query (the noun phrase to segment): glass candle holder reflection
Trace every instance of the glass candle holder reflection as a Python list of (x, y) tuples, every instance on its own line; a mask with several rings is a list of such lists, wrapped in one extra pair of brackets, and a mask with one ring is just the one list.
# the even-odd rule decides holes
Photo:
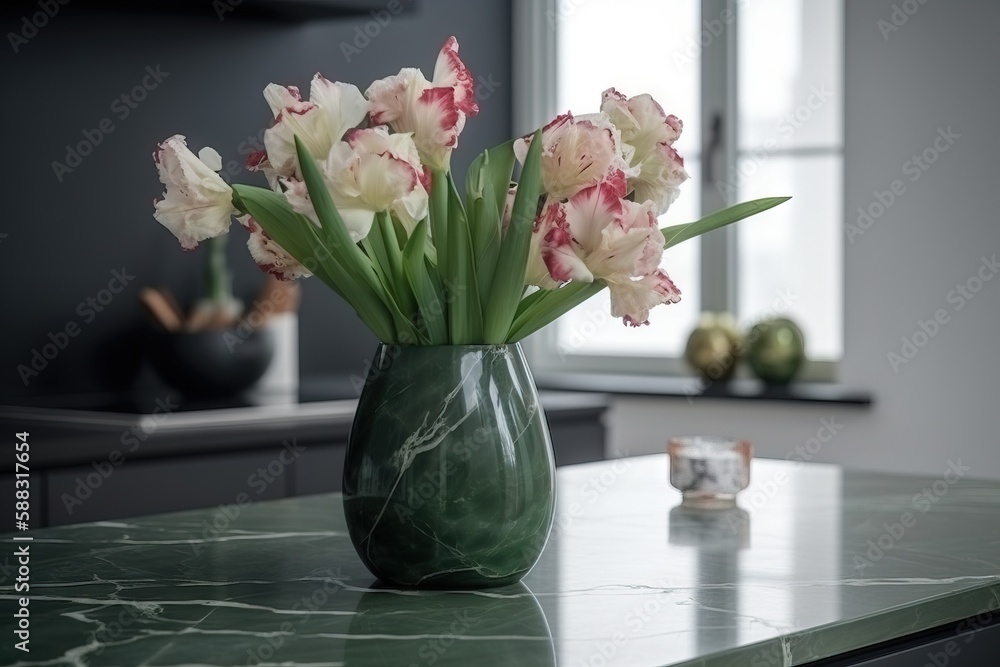
[(682, 492), (684, 504), (705, 507), (732, 507), (735, 503), (736, 495), (749, 485), (750, 462), (753, 450), (751, 442), (729, 438), (705, 436), (671, 437), (667, 447), (670, 460), (670, 484)]

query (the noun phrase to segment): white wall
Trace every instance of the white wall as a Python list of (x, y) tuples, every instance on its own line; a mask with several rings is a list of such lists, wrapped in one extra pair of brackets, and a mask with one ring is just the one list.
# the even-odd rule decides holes
[[(1000, 3), (958, 0), (846, 0), (846, 222), (857, 225), (858, 206), (867, 207), (898, 178), (906, 189), (866, 231), (846, 243), (846, 352), (839, 374), (846, 385), (872, 390), (877, 403), (869, 409), (697, 399), (691, 406), (686, 399), (620, 399), (610, 412), (610, 454), (625, 450), (633, 454), (662, 451), (668, 435), (695, 432), (733, 434), (753, 439), (759, 455), (782, 457), (816, 436), (824, 417), (844, 425), (828, 444), (810, 443), (815, 459), (859, 468), (941, 475), (950, 459), (972, 467), (975, 476), (1000, 478), (1000, 274), (967, 301), (950, 291), (977, 275), (984, 258), (1000, 257), (1000, 94), (998, 87)], [(940, 309), (948, 319), (910, 361), (893, 370), (886, 355), (900, 352), (902, 336), (910, 337)], [(939, 131), (949, 128), (960, 137), (915, 181), (903, 168), (912, 157), (933, 146)], [(899, 30), (891, 30), (894, 5), (913, 14), (895, 14)]]

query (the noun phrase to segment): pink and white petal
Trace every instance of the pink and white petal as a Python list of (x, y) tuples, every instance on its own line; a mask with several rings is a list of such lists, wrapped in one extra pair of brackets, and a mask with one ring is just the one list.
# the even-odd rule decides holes
[(235, 209), (224, 203), (200, 203), (193, 206), (191, 200), (175, 198), (169, 194), (162, 199), (154, 202), (154, 218), (177, 238), (184, 250), (194, 250), (200, 242), (223, 235), (227, 232)]
[(284, 188), (284, 194), (291, 209), (295, 212), (308, 217), (317, 227), (321, 226), (311, 201), (306, 184), (301, 180), (284, 178), (279, 181)]
[(414, 68), (403, 68), (398, 74), (374, 81), (364, 93), (370, 103), (371, 124), (376, 125), (389, 124), (397, 131), (405, 132), (412, 131), (412, 127), (399, 126), (398, 121), (403, 118), (406, 111), (425, 89), (431, 86), (420, 71)]
[(438, 87), (425, 90), (410, 111), (414, 140), (424, 163), (434, 169), (448, 169), (452, 150), (457, 146), (458, 137), (464, 127), (465, 115), (460, 112), (455, 102), (455, 90), (448, 87)]
[(617, 276), (631, 276), (637, 274), (636, 269), (647, 247), (648, 230), (626, 230), (618, 224), (606, 227), (602, 231), (602, 238), (600, 247), (587, 256), (588, 265), (595, 275), (601, 278)]
[(652, 273), (658, 268), (662, 257), (665, 240), (663, 235), (658, 226), (658, 222), (652, 201), (647, 201), (641, 204), (624, 200), (625, 213), (622, 219), (624, 228), (631, 233), (638, 233), (644, 235), (644, 241), (641, 252), (635, 262), (629, 275), (640, 276)]
[(328, 126), (328, 133), (333, 141), (339, 141), (347, 131), (362, 123), (368, 113), (370, 104), (355, 85), (338, 82), (331, 82), (318, 73), (313, 78), (310, 90), (310, 101), (321, 107)]
[(558, 124), (547, 139), (543, 134), (544, 143), (541, 162), (543, 188), (545, 192), (558, 199), (567, 199), (583, 189), (602, 182), (614, 170), (629, 168), (621, 158), (614, 127), (607, 123), (598, 124), (588, 120)]
[(452, 87), (455, 91), (455, 102), (459, 110), (469, 117), (473, 117), (478, 113), (479, 109), (475, 99), (475, 83), (474, 78), (458, 55), (459, 46), (455, 37), (451, 35), (442, 48), (436, 61), (433, 78), (433, 87)]
[(561, 284), (553, 280), (543, 259), (541, 250), (542, 236), (539, 234), (533, 234), (529, 246), (529, 251), (525, 277), (525, 285), (533, 285), (543, 289), (551, 290), (559, 287)]
[(356, 175), (359, 191), (358, 199), (374, 211), (383, 211), (389, 209), (395, 201), (415, 190), (423, 191), (416, 172), (410, 164), (392, 157), (388, 154), (362, 154), (357, 166)]
[(684, 167), (684, 161), (672, 147), (665, 143), (661, 143), (642, 161), (640, 174), (631, 181), (636, 201), (653, 200), (658, 215), (663, 215), (680, 194), (680, 185), (690, 178)]
[(594, 276), (578, 253), (579, 246), (574, 240), (567, 219), (566, 205), (558, 202), (552, 202), (544, 208), (537, 224), (537, 232), (541, 237), (540, 248), (542, 259), (552, 279), (559, 283), (577, 280), (584, 282), (593, 282)]
[(625, 95), (613, 88), (609, 88), (602, 93), (601, 111), (607, 115), (612, 123), (617, 126), (622, 133), (626, 135), (638, 129), (638, 124), (636, 120), (629, 111), (628, 104), (628, 100)]
[(623, 318), (625, 325), (638, 326), (648, 324), (649, 313), (652, 308), (660, 304), (677, 303), (681, 300), (681, 292), (664, 271), (659, 270), (636, 281), (623, 276), (618, 279), (608, 280), (610, 289), (612, 316)]
[(358, 242), (367, 237), (371, 229), (375, 216), (375, 212), (369, 209), (363, 208), (346, 208), (342, 209), (338, 207), (338, 211), (353, 241)]
[(247, 244), (250, 254), (262, 270), (282, 280), (293, 280), (313, 275), (302, 264), (275, 242), (251, 216), (245, 215), (238, 218), (239, 221), (249, 233)]
[(247, 171), (254, 172), (262, 172), (267, 180), (269, 187), (275, 191), (279, 191), (278, 184), (279, 180), (279, 176), (268, 160), (267, 155), (265, 150), (262, 149), (251, 152), (248, 156), (245, 164)]
[(615, 191), (613, 186), (604, 183), (600, 183), (580, 191), (569, 199), (564, 206), (566, 223), (572, 236), (586, 253), (592, 252), (600, 246), (604, 229), (611, 225), (620, 224), (623, 213), (622, 201)]
[[(232, 189), (212, 168), (192, 153), (182, 135), (175, 135), (162, 142), (153, 155), (161, 183), (166, 187), (162, 199), (154, 202), (154, 218), (169, 230), (179, 241), (184, 249), (191, 250), (201, 241), (219, 236), (227, 232), (231, 223), (231, 217), (237, 212), (232, 203)], [(202, 149), (201, 153), (213, 163), (218, 155), (213, 149)]]
[(323, 109), (310, 102), (302, 103), (298, 110), (287, 108), (280, 113), (274, 126), (264, 132), (264, 144), (269, 163), (276, 173), (284, 177), (298, 176), (297, 155), (294, 138), (298, 136), (312, 156), (317, 159), (325, 158), (333, 143), (325, 117)]
[(627, 133), (623, 131), (623, 135), (629, 143), (636, 147), (636, 153), (645, 154), (654, 149), (654, 145), (664, 143), (671, 145), (679, 138), (682, 127), (679, 120), (674, 116), (668, 117), (661, 106), (648, 94), (632, 97), (628, 102), (628, 108), (637, 125), (634, 131)]
[(516, 159), (519, 163), (523, 164), (526, 158), (528, 150), (529, 149), (532, 137), (528, 136), (526, 137), (520, 137), (515, 140), (513, 146), (513, 151)]
[[(552, 146), (556, 141), (564, 126), (572, 124), (574, 120), (572, 114), (568, 112), (557, 116), (542, 128), (543, 152), (547, 149), (551, 150)], [(526, 158), (527, 152), (533, 138), (533, 134), (528, 134), (516, 139), (513, 146), (513, 150), (516, 158), (519, 163), (523, 164)]]
[(222, 159), (220, 154), (215, 149), (205, 145), (198, 153), (198, 159), (210, 169), (215, 172), (221, 171), (222, 167)]
[(427, 191), (422, 187), (416, 188), (393, 203), (391, 210), (403, 226), (408, 235), (412, 233), (418, 223), (428, 216), (429, 199)]
[(296, 109), (302, 102), (300, 91), (297, 87), (293, 86), (285, 87), (275, 83), (271, 83), (264, 89), (263, 94), (275, 119), (284, 109)]

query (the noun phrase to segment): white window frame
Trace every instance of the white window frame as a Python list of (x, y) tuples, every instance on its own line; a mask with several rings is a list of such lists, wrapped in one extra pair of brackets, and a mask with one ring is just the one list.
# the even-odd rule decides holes
[[(512, 92), (513, 128), (515, 136), (530, 133), (557, 115), (557, 45), (560, 8), (581, 0), (512, 0)], [(724, 39), (715, 39), (701, 50), (701, 127), (710, 128), (716, 114), (723, 117), (721, 141), (713, 155), (703, 155), (699, 165), (706, 171), (713, 162), (726, 165), (729, 181), (734, 182), (737, 159), (736, 123), (737, 85), (737, 30), (734, 25), (724, 32)], [(577, 372), (690, 377), (692, 371), (681, 357), (574, 354), (559, 354), (555, 326), (549, 326), (524, 341), (523, 346), (536, 379), (543, 382), (547, 375)], [(735, 312), (737, 295), (736, 274), (736, 228), (731, 226), (701, 236), (701, 312)], [(833, 381), (837, 379), (838, 361), (807, 360), (798, 376), (799, 381)], [(701, 210), (706, 214), (737, 202), (726, 200), (721, 191), (712, 185), (713, 179), (703, 178), (700, 196)], [(719, 16), (728, 11), (737, 16), (739, 5), (747, 0), (702, 0), (702, 16)], [(748, 377), (747, 371), (741, 367), (738, 375)]]

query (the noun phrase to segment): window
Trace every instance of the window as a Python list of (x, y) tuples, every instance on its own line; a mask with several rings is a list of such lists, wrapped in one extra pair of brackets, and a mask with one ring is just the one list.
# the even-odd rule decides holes
[[(793, 200), (771, 211), (668, 250), (662, 264), (683, 292), (682, 303), (654, 308), (648, 328), (628, 329), (609, 315), (606, 292), (568, 314), (531, 340), (533, 363), (540, 372), (562, 370), (680, 373), (687, 371), (679, 358), (701, 311), (732, 311), (744, 327), (768, 315), (786, 315), (802, 326), (811, 363), (806, 376), (830, 378), (843, 349), (843, 254), (841, 224), (843, 200), (843, 0), (526, 0), (515, 5), (515, 73), (519, 86), (515, 93), (517, 125), (538, 126), (559, 111), (586, 113), (598, 110), (601, 92), (612, 85), (628, 96), (647, 92), (686, 123), (677, 147), (691, 177), (661, 224), (687, 223), (727, 205), (755, 197), (790, 194)], [(526, 38), (517, 28), (533, 14), (536, 35)], [(524, 72), (531, 62), (552, 72)], [(555, 92), (547, 97), (539, 91), (547, 82)], [(543, 42), (554, 35), (554, 47)]]

